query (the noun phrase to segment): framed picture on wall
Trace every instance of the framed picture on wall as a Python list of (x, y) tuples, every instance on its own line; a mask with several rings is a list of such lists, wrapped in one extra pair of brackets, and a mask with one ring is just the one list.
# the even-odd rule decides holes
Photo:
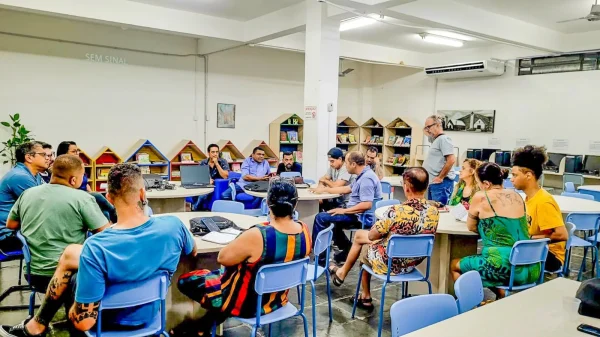
[(438, 114), (442, 119), (442, 126), (445, 131), (474, 132), (485, 133), (493, 133), (495, 125), (495, 110), (438, 110)]
[(235, 128), (235, 105), (233, 104), (217, 103), (217, 128)]

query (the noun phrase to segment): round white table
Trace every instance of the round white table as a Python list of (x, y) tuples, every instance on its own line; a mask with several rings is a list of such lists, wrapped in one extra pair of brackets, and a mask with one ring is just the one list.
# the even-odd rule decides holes
[[(307, 188), (298, 188), (298, 204), (296, 208), (299, 214), (299, 220), (305, 223), (309, 227), (311, 234), (315, 216), (319, 213), (319, 200), (331, 199), (339, 197), (341, 195), (339, 194), (324, 193), (320, 194), (310, 192)], [(244, 191), (248, 194), (256, 197), (263, 198), (267, 198), (267, 192)]]
[(188, 197), (192, 197), (210, 194), (214, 191), (214, 187), (206, 188), (186, 189), (181, 187), (179, 181), (171, 181), (170, 183), (176, 186), (174, 190), (159, 190), (153, 189), (147, 192), (147, 199), (149, 199), (149, 204), (155, 214), (171, 213), (178, 212), (185, 212), (185, 199)]
[(595, 201), (600, 201), (600, 185), (583, 185), (578, 188), (578, 189), (580, 193), (584, 194), (588, 194), (593, 196)]
[[(557, 195), (553, 195), (563, 215), (570, 213), (577, 212), (600, 212), (600, 202), (578, 198)], [(523, 198), (525, 199), (525, 193), (520, 193)]]
[(402, 202), (406, 201), (406, 197), (404, 193), (403, 186), (403, 180), (402, 176), (387, 176), (389, 177), (385, 177), (380, 181), (389, 183), (393, 188), (393, 199), (400, 200), (398, 201)]

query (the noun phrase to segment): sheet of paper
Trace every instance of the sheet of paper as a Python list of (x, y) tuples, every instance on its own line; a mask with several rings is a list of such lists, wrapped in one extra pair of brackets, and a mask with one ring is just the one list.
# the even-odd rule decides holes
[(220, 232), (211, 232), (201, 237), (203, 239), (202, 240), (219, 244), (225, 245), (233, 241), (236, 237), (236, 235), (222, 233)]
[(450, 214), (452, 214), (457, 220), (465, 222), (467, 221), (468, 212), (465, 207), (461, 204), (458, 205), (453, 207), (450, 207)]
[(230, 227), (220, 231), (220, 233), (226, 234), (233, 235), (237, 236), (238, 235), (242, 232), (240, 231)]

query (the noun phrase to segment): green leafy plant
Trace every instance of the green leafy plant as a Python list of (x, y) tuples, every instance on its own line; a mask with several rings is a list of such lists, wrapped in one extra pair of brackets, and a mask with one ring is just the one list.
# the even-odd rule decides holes
[(31, 132), (26, 127), (22, 125), (19, 114), (18, 113), (14, 115), (9, 115), (11, 122), (4, 121), (0, 122), (4, 127), (11, 129), (11, 136), (8, 140), (1, 142), (4, 148), (0, 150), (0, 154), (3, 158), (3, 164), (6, 164), (10, 162), (13, 167), (16, 164), (15, 151), (18, 146), (22, 144), (33, 140)]

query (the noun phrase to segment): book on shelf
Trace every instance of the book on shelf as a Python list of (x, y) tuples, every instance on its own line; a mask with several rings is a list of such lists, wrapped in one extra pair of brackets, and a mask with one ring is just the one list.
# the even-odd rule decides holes
[(192, 152), (182, 152), (180, 155), (180, 161), (183, 163), (188, 163), (193, 162)]
[(340, 139), (341, 137), (341, 143), (348, 143), (348, 134), (341, 134)]
[(364, 142), (366, 143), (370, 143), (371, 137), (372, 136), (368, 136), (366, 137)]
[(144, 174), (149, 174), (151, 173), (150, 168), (149, 166), (142, 166), (141, 168), (140, 166), (141, 173)]
[(348, 139), (350, 143), (355, 143), (356, 141), (355, 135), (353, 134), (348, 134)]
[[(97, 177), (100, 178), (107, 178), (109, 173), (110, 169), (102, 168), (97, 171)], [(149, 170), (149, 167), (145, 167), (146, 168)], [(144, 167), (141, 167), (142, 170)]]
[(136, 155), (136, 161), (140, 164), (149, 164), (151, 163), (150, 159), (150, 155), (147, 153), (139, 153), (137, 154)]
[(405, 137), (404, 138), (404, 142), (403, 140), (402, 146), (406, 147), (410, 147), (411, 145), (411, 141), (412, 137), (411, 136), (407, 136)]
[(369, 144), (375, 144), (379, 143), (379, 140), (380, 136), (375, 135), (373, 136), (372, 136), (370, 141)]
[(180, 177), (180, 171), (178, 170), (174, 170), (171, 172), (171, 176), (174, 177)]
[(396, 146), (401, 146), (404, 140), (404, 137), (400, 136), (397, 136), (393, 145)]
[(338, 143), (341, 143), (342, 142), (341, 138), (342, 134), (341, 133), (337, 133), (336, 135), (336, 139)]
[(230, 152), (226, 151), (222, 151), (221, 154), (223, 159), (224, 159), (229, 162), (232, 162), (233, 160), (231, 155)]
[(388, 141), (388, 145), (394, 145), (395, 141), (395, 136), (391, 135), (393, 136), (389, 136)]
[(284, 142), (287, 141), (288, 141), (288, 136), (286, 131), (280, 131), (280, 141)]
[(288, 134), (289, 142), (292, 143), (298, 143), (299, 141), (298, 136), (298, 132), (296, 131), (288, 131), (287, 134)]
[(302, 163), (303, 159), (303, 155), (302, 151), (295, 151), (293, 152), (294, 156), (294, 160), (298, 163)]
[(381, 145), (385, 144), (384, 143), (384, 138), (383, 136), (379, 136), (377, 140), (377, 143)]
[(234, 172), (241, 172), (241, 164), (239, 163), (233, 163), (231, 166), (231, 170)]

